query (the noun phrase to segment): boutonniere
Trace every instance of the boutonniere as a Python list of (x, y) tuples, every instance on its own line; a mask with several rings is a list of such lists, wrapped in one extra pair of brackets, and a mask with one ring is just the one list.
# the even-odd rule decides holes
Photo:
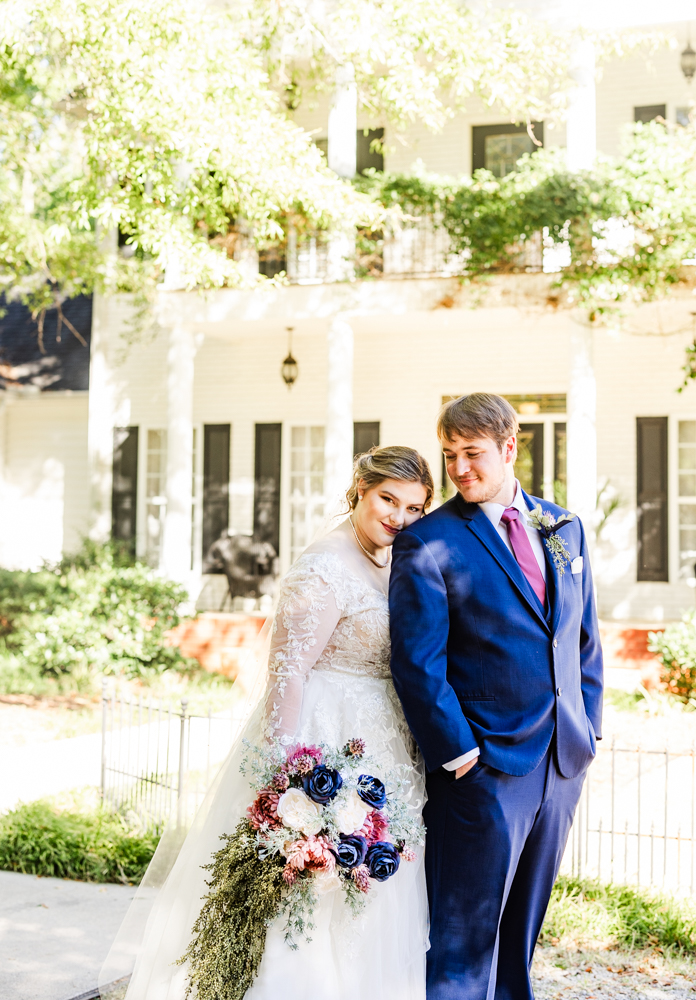
[(527, 514), (532, 527), (540, 532), (558, 570), (562, 576), (565, 571), (565, 565), (571, 563), (571, 558), (565, 540), (556, 535), (560, 528), (572, 522), (576, 515), (568, 513), (564, 518), (557, 520), (553, 514), (542, 509), (541, 504), (537, 504), (537, 506)]

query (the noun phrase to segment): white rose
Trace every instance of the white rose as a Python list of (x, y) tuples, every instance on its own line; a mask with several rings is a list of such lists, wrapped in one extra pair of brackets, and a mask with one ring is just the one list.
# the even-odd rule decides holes
[(316, 894), (320, 896), (339, 888), (341, 884), (339, 877), (335, 871), (317, 871), (312, 880), (312, 886)]
[(369, 810), (354, 788), (335, 808), (336, 824), (341, 834), (349, 835), (360, 829), (365, 822)]
[(286, 827), (299, 831), (306, 835), (317, 834), (323, 825), (321, 808), (308, 797), (300, 788), (290, 788), (280, 797), (277, 807), (277, 813)]

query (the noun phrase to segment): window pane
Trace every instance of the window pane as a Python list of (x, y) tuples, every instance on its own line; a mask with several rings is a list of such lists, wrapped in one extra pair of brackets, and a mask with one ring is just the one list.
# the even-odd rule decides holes
[(303, 447), (305, 443), (306, 431), (306, 427), (293, 427), (291, 434), (291, 443), (293, 448)]
[(320, 426), (292, 428), (291, 440), (292, 444), (291, 463), (291, 559), (294, 560), (311, 541), (322, 522), (324, 509), (324, 428)]
[(679, 469), (689, 470), (696, 469), (696, 448), (691, 446), (686, 445), (679, 448)]
[(524, 133), (520, 133), (504, 135), (491, 135), (485, 137), (485, 167), (497, 177), (502, 178), (514, 170), (517, 162), (521, 156), (534, 151), (534, 144), (525, 131)]
[(681, 473), (679, 477), (679, 495), (692, 497), (696, 495), (696, 475), (688, 473)]
[(692, 526), (696, 527), (696, 504), (679, 504), (679, 523), (683, 526)]
[(679, 421), (679, 443), (687, 443), (696, 444), (696, 421)]

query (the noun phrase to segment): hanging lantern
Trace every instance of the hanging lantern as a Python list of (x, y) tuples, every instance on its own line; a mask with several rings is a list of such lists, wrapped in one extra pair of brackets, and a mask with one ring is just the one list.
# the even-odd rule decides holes
[(689, 40), (686, 47), (681, 54), (680, 61), (681, 69), (688, 83), (690, 83), (696, 72), (696, 53), (692, 47)]
[(288, 355), (284, 360), (281, 367), (281, 375), (286, 385), (291, 389), (299, 374), (299, 367), (297, 361), (293, 356), (291, 347), (293, 327), (287, 327), (288, 337)]

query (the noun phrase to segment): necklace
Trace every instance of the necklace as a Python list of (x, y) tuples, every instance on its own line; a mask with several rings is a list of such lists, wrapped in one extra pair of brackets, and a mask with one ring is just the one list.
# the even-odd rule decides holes
[(380, 563), (376, 559), (361, 543), (351, 517), (350, 515), (348, 519), (350, 523), (357, 542), (360, 547), (367, 557), (379, 568), (386, 568), (389, 564), (389, 556), (384, 564)]

